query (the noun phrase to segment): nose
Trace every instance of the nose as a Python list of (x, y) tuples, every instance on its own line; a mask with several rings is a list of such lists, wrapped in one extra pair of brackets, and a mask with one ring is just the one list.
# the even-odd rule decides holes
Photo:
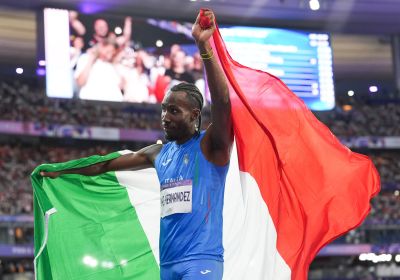
[(166, 111), (162, 111), (161, 114), (161, 119), (163, 123), (167, 123), (171, 121), (170, 120), (168, 112), (165, 110)]

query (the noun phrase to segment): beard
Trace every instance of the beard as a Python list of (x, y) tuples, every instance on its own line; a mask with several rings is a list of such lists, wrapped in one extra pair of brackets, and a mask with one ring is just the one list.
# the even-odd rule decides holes
[(177, 139), (176, 135), (174, 135), (165, 131), (164, 132), (164, 138), (169, 142), (177, 140)]

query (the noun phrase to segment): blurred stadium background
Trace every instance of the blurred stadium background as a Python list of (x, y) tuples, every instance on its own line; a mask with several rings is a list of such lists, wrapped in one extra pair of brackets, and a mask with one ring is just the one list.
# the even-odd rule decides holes
[[(43, 34), (43, 7), (77, 10), (80, 16), (106, 17), (111, 26), (112, 20), (129, 16), (133, 17), (132, 36), (127, 44), (132, 49), (134, 61), (144, 60), (153, 61), (144, 63), (147, 94), (155, 96), (156, 86), (149, 67), (170, 59), (173, 44), (180, 44), (183, 49), (187, 39), (176, 35), (177, 42), (153, 42), (154, 46), (146, 46), (146, 35), (135, 39), (135, 18), (152, 18), (192, 22), (198, 9), (204, 6), (212, 8), (217, 14), (219, 23), (295, 29), (329, 34), (333, 59), (333, 71), (336, 105), (332, 110), (314, 112), (344, 144), (353, 150), (370, 156), (378, 169), (382, 182), (382, 191), (371, 203), (371, 213), (362, 225), (323, 248), (311, 266), (309, 279), (400, 279), (400, 46), (400, 0), (263, 0), (259, 1), (235, 0), (170, 0), (167, 6), (162, 0), (132, 1), (37, 0), (25, 1), (0, 0), (0, 235), (0, 280), (33, 279), (33, 238), (32, 193), (29, 176), (34, 167), (44, 162), (59, 162), (95, 154), (103, 154), (122, 149), (136, 150), (161, 138), (159, 115), (159, 107), (151, 97), (145, 103), (111, 102), (80, 99), (76, 97), (68, 99), (46, 97), (45, 63)], [(187, 50), (184, 58), (186, 70), (194, 75), (196, 55)], [(171, 24), (166, 28), (181, 34), (185, 25)], [(209, 123), (209, 112), (206, 106), (204, 126)], [(163, 71), (171, 66), (164, 62)], [(121, 33), (116, 27), (111, 32)], [(87, 25), (86, 33), (92, 32)], [(120, 29), (125, 28), (121, 20)]]

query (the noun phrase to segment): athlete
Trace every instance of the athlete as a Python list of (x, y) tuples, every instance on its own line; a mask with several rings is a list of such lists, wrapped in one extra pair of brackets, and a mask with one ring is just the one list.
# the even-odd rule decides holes
[(200, 25), (200, 14), (191, 30), (203, 60), (212, 101), (211, 105), (212, 123), (205, 131), (200, 131), (203, 100), (201, 93), (194, 84), (182, 83), (172, 87), (162, 102), (161, 122), (168, 143), (148, 146), (135, 153), (123, 155), (118, 158), (79, 169), (64, 170), (59, 172), (42, 172), (42, 176), (54, 178), (63, 174), (78, 174), (91, 176), (110, 171), (125, 170), (135, 170), (152, 167), (157, 170), (161, 191), (160, 247), (160, 271), (162, 280), (183, 279), (204, 279), (221, 280), (223, 273), (222, 212), (225, 182), (233, 140), (233, 134), (229, 96), (226, 79), (214, 55), (209, 40), (215, 30), (214, 15), (211, 11), (205, 11), (204, 16), (209, 18), (211, 26), (204, 30)]

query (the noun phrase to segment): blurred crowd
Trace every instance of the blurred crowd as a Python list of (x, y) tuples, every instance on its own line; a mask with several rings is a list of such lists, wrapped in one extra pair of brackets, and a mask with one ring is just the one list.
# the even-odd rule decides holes
[(0, 261), (0, 279), (5, 280), (34, 280), (33, 263), (30, 259), (20, 259), (18, 260), (6, 260)]
[(382, 191), (377, 197), (372, 200), (372, 209), (367, 221), (366, 220), (366, 224), (379, 224), (396, 225), (400, 225), (400, 214), (399, 210), (400, 200), (400, 194), (398, 190), (397, 190), (393, 192), (386, 191)]
[[(176, 44), (162, 47), (162, 41), (158, 40), (158, 49), (153, 46), (141, 46), (140, 42), (135, 42), (132, 32), (150, 32), (150, 24), (144, 21), (135, 26), (132, 17), (125, 17), (123, 27), (119, 27), (115, 30), (111, 30), (109, 22), (105, 18), (80, 19), (80, 15), (74, 11), (69, 11), (70, 31), (70, 57), (74, 92), (75, 96), (82, 99), (110, 101), (143, 102), (155, 103), (161, 102), (167, 89), (179, 82), (186, 82), (195, 83), (206, 98), (205, 85), (201, 57), (195, 49), (193, 39), (187, 47)], [(191, 27), (174, 21), (169, 27), (159, 27), (159, 32), (166, 33), (165, 29), (173, 29), (173, 33), (184, 35), (191, 32)], [(143, 29), (145, 25), (148, 29)]]
[(26, 146), (19, 144), (2, 144), (0, 147), (0, 175), (2, 179), (0, 183), (0, 215), (32, 214), (32, 192), (30, 179), (30, 175), (34, 168), (43, 163), (47, 163), (62, 162), (91, 155), (100, 154), (106, 154), (115, 150), (107, 146), (96, 146), (85, 148), (57, 147), (50, 147), (46, 145)]
[(317, 117), (328, 126), (335, 135), (344, 137), (365, 136), (400, 136), (400, 126), (394, 124), (400, 123), (400, 107), (398, 103), (374, 104), (368, 104), (361, 101), (353, 104), (339, 104), (332, 111), (322, 112), (316, 112)]
[[(30, 86), (15, 80), (13, 82), (0, 82), (0, 120), (28, 121), (41, 125), (64, 124), (126, 128), (150, 129), (157, 130), (161, 129), (160, 122), (160, 105), (144, 103), (143, 104), (93, 101), (74, 99), (63, 99), (49, 98), (45, 96), (43, 88)], [(395, 124), (400, 123), (400, 106), (394, 103), (371, 105), (361, 103), (357, 105), (340, 105), (333, 110), (325, 112), (315, 112), (316, 116), (330, 128), (335, 135), (343, 137), (364, 136), (400, 136), (400, 126)], [(209, 105), (203, 109), (203, 120), (205, 128), (209, 123), (210, 119)], [(351, 109), (345, 107), (351, 106)]]
[[(319, 279), (330, 280), (396, 280), (399, 278), (391, 277), (389, 276), (393, 274), (387, 273), (394, 269), (398, 269), (395, 263), (382, 263), (374, 264), (359, 261), (357, 256), (352, 257), (340, 258), (320, 258), (315, 260), (311, 265), (308, 277), (309, 280), (315, 280)], [(388, 277), (382, 277), (383, 274), (389, 275)]]
[(351, 231), (346, 235), (335, 241), (335, 243), (339, 243), (360, 244), (364, 243), (375, 244), (390, 244), (399, 242), (400, 230), (400, 214), (398, 210), (398, 205), (400, 205), (400, 195), (398, 190), (392, 191), (382, 190), (371, 202), (371, 210), (367, 218), (361, 226)]
[[(0, 82), (0, 120), (7, 120), (25, 122), (32, 122), (39, 126), (49, 126), (57, 124), (61, 124), (110, 127), (123, 128), (132, 128), (150, 130), (161, 130), (160, 117), (160, 106), (153, 104), (142, 104), (94, 101), (90, 101), (75, 99), (63, 99), (49, 98), (45, 96), (43, 89), (35, 89), (27, 84), (22, 84), (17, 80), (10, 82)], [(210, 115), (209, 108), (204, 108), (202, 121), (205, 127), (209, 124)]]
[(400, 163), (399, 159), (400, 155), (398, 152), (391, 151), (393, 152), (376, 152), (369, 155), (373, 161), (379, 172), (380, 177), (382, 182), (385, 182), (387, 189), (400, 189), (399, 182), (400, 184)]
[(159, 106), (143, 104), (137, 107), (133, 104), (104, 102), (90, 102), (82, 100), (70, 99), (57, 99), (47, 98), (43, 91), (34, 90), (26, 84), (21, 84), (16, 80), (11, 83), (2, 82), (0, 86), (0, 97), (2, 101), (0, 104), (0, 119), (35, 123), (39, 125), (65, 124), (95, 126), (126, 128), (153, 129), (160, 129), (160, 115)]

